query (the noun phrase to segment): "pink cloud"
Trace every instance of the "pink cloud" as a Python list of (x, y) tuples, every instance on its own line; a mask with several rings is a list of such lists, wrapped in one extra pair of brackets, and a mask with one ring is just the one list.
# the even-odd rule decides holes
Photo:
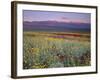
[(70, 19), (66, 17), (60, 17), (62, 18), (58, 19), (58, 21), (63, 22), (70, 23), (68, 22), (75, 23), (89, 23), (87, 22), (82, 19)]
[(66, 17), (60, 17), (60, 18), (48, 20), (49, 21), (59, 22), (72, 23), (89, 23), (87, 22), (82, 19), (70, 19)]

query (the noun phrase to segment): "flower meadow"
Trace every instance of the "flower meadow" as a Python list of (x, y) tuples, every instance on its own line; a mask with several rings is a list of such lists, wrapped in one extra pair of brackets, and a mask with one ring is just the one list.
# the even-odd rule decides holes
[(91, 61), (90, 38), (89, 34), (79, 33), (71, 33), (61, 32), (63, 33), (57, 32), (24, 32), (23, 35), (23, 69), (31, 69), (48, 68), (52, 68), (69, 67), (85, 66), (89, 66), (91, 65)]

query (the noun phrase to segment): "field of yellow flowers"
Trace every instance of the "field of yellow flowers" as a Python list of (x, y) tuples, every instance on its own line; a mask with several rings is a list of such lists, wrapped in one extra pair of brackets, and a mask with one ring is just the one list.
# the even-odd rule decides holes
[(56, 33), (42, 32), (24, 32), (23, 35), (23, 69), (31, 69), (48, 68), (66, 67), (83, 66), (90, 66), (91, 64), (90, 43), (90, 38), (88, 34), (84, 34), (78, 35), (78, 34), (73, 36), (73, 33), (63, 33), (59, 34), (55, 32)]

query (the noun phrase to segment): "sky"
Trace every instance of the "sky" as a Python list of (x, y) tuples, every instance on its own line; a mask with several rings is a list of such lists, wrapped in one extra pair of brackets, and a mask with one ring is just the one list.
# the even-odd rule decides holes
[(82, 13), (68, 12), (62, 12), (48, 11), (41, 11), (27, 10), (23, 10), (23, 21), (31, 21), (29, 22), (36, 21), (53, 21), (64, 22), (68, 22), (83, 23), (90, 23), (91, 21), (91, 14), (89, 13)]

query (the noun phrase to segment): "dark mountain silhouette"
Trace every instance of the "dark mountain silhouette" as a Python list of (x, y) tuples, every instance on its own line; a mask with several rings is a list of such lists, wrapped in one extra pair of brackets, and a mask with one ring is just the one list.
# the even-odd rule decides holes
[(72, 32), (90, 32), (90, 26), (92, 26), (88, 23), (78, 23), (68, 22), (70, 23), (64, 22), (50, 21), (35, 21), (31, 22), (25, 21), (23, 23), (23, 27), (24, 31), (54, 31), (58, 32), (56, 31), (60, 32), (58, 31), (63, 32), (69, 31)]

